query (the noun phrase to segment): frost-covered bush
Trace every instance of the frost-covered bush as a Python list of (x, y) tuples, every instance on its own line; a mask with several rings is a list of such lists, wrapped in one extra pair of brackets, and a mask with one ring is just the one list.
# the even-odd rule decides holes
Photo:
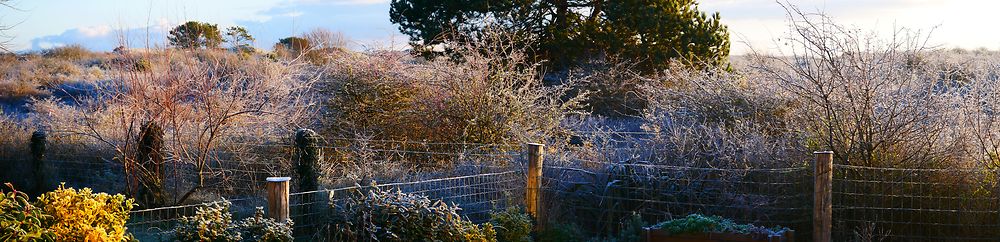
[(481, 242), (496, 241), (496, 234), (491, 224), (475, 225), (458, 214), (460, 207), (453, 205), (449, 205), (439, 200), (432, 200), (425, 196), (410, 194), (395, 190), (384, 190), (376, 187), (356, 193), (342, 204), (332, 204), (333, 208), (330, 215), (332, 219), (328, 229), (329, 240), (336, 241), (438, 241), (446, 242), (469, 241)]
[(181, 241), (227, 241), (284, 242), (293, 240), (292, 233), (293, 222), (289, 220), (282, 223), (265, 217), (263, 208), (257, 207), (254, 216), (240, 221), (234, 221), (233, 216), (229, 210), (231, 203), (227, 201), (222, 201), (199, 208), (193, 216), (182, 217), (174, 231), (175, 239)]

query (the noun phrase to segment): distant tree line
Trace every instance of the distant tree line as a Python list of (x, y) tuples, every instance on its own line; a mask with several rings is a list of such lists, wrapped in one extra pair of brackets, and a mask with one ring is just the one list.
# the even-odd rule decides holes
[[(223, 43), (227, 43), (229, 48), (235, 51), (242, 52), (253, 51), (253, 43), (255, 39), (246, 28), (239, 26), (233, 26), (226, 29), (223, 33), (216, 24), (194, 21), (189, 21), (171, 29), (168, 34), (168, 41), (171, 46), (182, 49), (219, 49)], [(341, 33), (319, 28), (306, 32), (301, 36), (293, 36), (281, 39), (274, 46), (275, 50), (295, 55), (306, 54), (311, 51), (324, 52), (346, 48), (347, 40)]]

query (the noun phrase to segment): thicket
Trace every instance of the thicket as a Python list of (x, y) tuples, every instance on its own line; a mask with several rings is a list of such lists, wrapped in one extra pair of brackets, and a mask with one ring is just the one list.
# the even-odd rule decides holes
[[(324, 69), (324, 90), (330, 98), (325, 102), (324, 133), (326, 137), (347, 137), (432, 143), (517, 144), (531, 141), (550, 140), (554, 143), (568, 138), (570, 131), (563, 123), (576, 112), (580, 95), (569, 95), (570, 85), (547, 86), (542, 83), (537, 63), (530, 62), (516, 46), (503, 46), (505, 36), (496, 35), (491, 49), (468, 46), (463, 62), (455, 62), (447, 59), (417, 60), (402, 53), (381, 52), (364, 55), (350, 55), (335, 59)], [(439, 167), (450, 164), (447, 160), (432, 159), (414, 160), (413, 165), (424, 167)], [(456, 152), (452, 147), (431, 147), (429, 151)], [(405, 149), (413, 147), (377, 147), (384, 149)]]

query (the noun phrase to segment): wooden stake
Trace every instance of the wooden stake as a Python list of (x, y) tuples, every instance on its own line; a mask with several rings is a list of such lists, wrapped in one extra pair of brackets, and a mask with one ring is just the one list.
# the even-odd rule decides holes
[(832, 190), (833, 168), (833, 151), (815, 151), (816, 159), (814, 166), (814, 189), (815, 187), (814, 200), (813, 231), (814, 242), (830, 242), (832, 231)]
[(289, 185), (291, 178), (289, 177), (270, 177), (266, 179), (267, 201), (268, 206), (267, 213), (268, 217), (281, 222), (288, 220), (289, 216)]
[(544, 156), (544, 145), (537, 143), (527, 143), (529, 166), (528, 164), (526, 194), (526, 207), (527, 213), (535, 219), (537, 225), (535, 229), (539, 229), (543, 228), (544, 221), (543, 212), (541, 207), (542, 203), (542, 198), (540, 189), (542, 176), (542, 171)]

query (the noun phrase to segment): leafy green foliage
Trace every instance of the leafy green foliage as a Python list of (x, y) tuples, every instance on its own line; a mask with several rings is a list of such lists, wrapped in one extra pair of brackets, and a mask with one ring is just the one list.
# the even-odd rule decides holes
[(585, 241), (586, 239), (585, 233), (582, 230), (577, 224), (565, 223), (556, 223), (554, 224), (550, 224), (547, 229), (539, 232), (538, 235), (537, 241), (542, 242), (550, 242), (573, 241)]
[(619, 53), (623, 58), (640, 61), (638, 68), (646, 71), (666, 68), (670, 59), (679, 59), (699, 64), (703, 63), (715, 66), (726, 65), (730, 46), (728, 28), (721, 24), (719, 13), (715, 13), (711, 17), (698, 10), (696, 0), (617, 0), (606, 2), (605, 19), (600, 42), (607, 43), (608, 53)]
[(707, 216), (699, 214), (691, 214), (684, 218), (671, 220), (659, 223), (650, 228), (664, 230), (672, 234), (703, 233), (723, 233), (746, 234), (764, 234), (777, 235), (783, 233), (787, 228), (778, 227), (771, 229), (750, 224), (738, 224), (729, 219), (725, 219), (719, 216)]
[(444, 242), (461, 241), (496, 241), (496, 234), (491, 224), (477, 225), (461, 217), (458, 213), (459, 207), (447, 204), (439, 200), (431, 200), (425, 196), (404, 193), (397, 190), (384, 190), (374, 187), (365, 191), (358, 191), (341, 206), (334, 204), (331, 212), (330, 239), (336, 241), (360, 240), (391, 241), (440, 241)]
[(240, 241), (242, 238), (240, 233), (232, 221), (232, 215), (229, 211), (231, 203), (227, 201), (224, 201), (204, 207), (198, 208), (194, 216), (186, 216), (181, 218), (175, 230), (175, 239), (181, 241)]
[(29, 198), (25, 193), (15, 190), (10, 183), (5, 183), (12, 191), (0, 194), (0, 241), (55, 241), (55, 234), (46, 228), (46, 222), (53, 218), (49, 215), (45, 214), (43, 210), (35, 206), (29, 202)]
[(194, 21), (190, 21), (180, 25), (169, 31), (168, 40), (171, 45), (179, 48), (188, 49), (196, 49), (204, 47), (209, 48), (218, 48), (223, 40), (217, 25), (213, 24), (205, 23)]
[(289, 220), (281, 223), (264, 216), (263, 208), (257, 207), (254, 216), (238, 222), (233, 221), (233, 217), (229, 210), (231, 203), (226, 200), (199, 208), (194, 216), (182, 217), (174, 232), (175, 240), (182, 241), (248, 241), (284, 242), (293, 240), (292, 234), (293, 222)]
[(238, 26), (234, 26), (226, 29), (225, 35), (227, 36), (226, 42), (228, 42), (233, 50), (239, 52), (247, 52), (253, 49), (251, 45), (255, 39), (244, 27)]
[(278, 242), (289, 242), (294, 240), (293, 235), (292, 237), (293, 222), (289, 220), (283, 223), (280, 223), (273, 219), (265, 217), (263, 207), (257, 207), (254, 216), (239, 222), (238, 226), (246, 236), (245, 241)]
[(532, 241), (531, 237), (531, 233), (533, 226), (531, 217), (518, 207), (509, 207), (507, 210), (491, 213), (491, 220), (497, 232), (497, 241), (506, 242), (528, 242)]

